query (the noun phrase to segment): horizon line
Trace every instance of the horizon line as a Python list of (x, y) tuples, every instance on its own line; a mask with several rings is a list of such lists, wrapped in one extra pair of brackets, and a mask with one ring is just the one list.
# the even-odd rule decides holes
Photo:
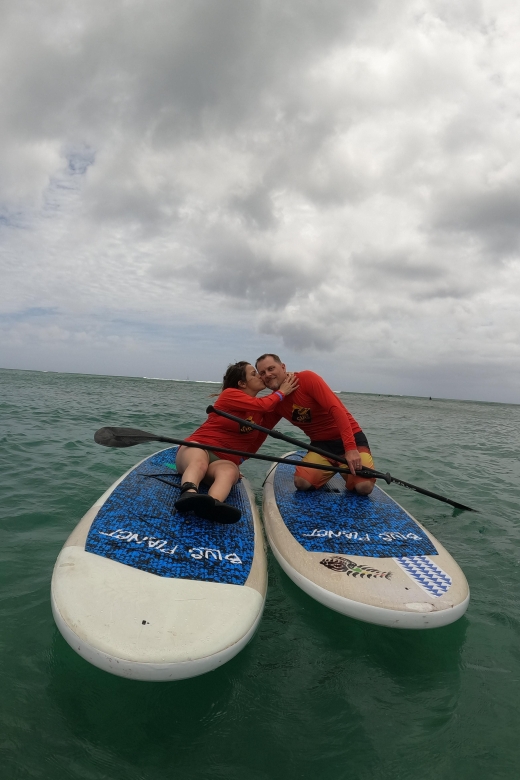
[[(166, 381), (187, 383), (188, 382), (202, 384), (221, 384), (221, 381), (213, 380), (204, 380), (154, 377), (150, 377), (134, 375), (119, 375), (77, 372), (71, 371), (61, 371), (38, 369), (28, 369), (4, 367), (0, 366), (0, 371), (20, 371), (34, 373), (43, 373), (112, 378), (133, 379), (137, 379), (149, 381)], [(333, 390), (334, 394), (361, 395), (365, 395), (379, 397), (402, 398), (413, 398), (436, 401), (453, 401), (463, 403), (470, 403), (508, 405), (519, 406), (520, 402), (488, 401), (473, 399), (447, 398), (449, 397), (399, 394), (395, 393), (337, 390)]]

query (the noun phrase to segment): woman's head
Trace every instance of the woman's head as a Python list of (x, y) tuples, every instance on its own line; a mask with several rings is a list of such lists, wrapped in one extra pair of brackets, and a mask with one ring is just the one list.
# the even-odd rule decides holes
[(246, 361), (240, 361), (236, 363), (229, 365), (223, 379), (222, 391), (230, 388), (242, 390), (250, 395), (254, 395), (266, 388), (259, 376), (254, 366)]
[(246, 383), (246, 369), (250, 364), (246, 361), (240, 361), (229, 365), (223, 378), (222, 390), (229, 389), (229, 388), (240, 389), (239, 382)]

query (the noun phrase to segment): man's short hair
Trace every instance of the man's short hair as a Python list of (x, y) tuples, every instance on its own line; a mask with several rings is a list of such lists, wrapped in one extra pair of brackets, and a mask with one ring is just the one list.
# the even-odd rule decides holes
[(263, 360), (269, 357), (273, 358), (275, 362), (282, 364), (282, 362), (279, 356), (273, 353), (266, 353), (262, 355), (256, 360), (255, 367), (257, 367), (258, 363)]

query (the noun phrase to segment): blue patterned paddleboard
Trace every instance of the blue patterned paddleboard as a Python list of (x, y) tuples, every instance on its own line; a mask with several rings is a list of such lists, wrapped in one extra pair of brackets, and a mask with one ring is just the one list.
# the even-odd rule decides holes
[[(296, 490), (293, 483), (294, 465), (280, 464), (267, 477), (264, 492), (264, 521), (271, 548), (287, 574), (307, 593), (333, 609), (356, 618), (389, 626), (412, 628), (436, 627), (451, 622), (463, 614), (469, 601), (469, 590), (464, 575), (454, 560), (434, 537), (384, 491), (376, 486), (370, 496), (361, 496), (346, 489), (342, 478), (336, 474), (321, 490), (305, 492)], [(300, 459), (304, 452), (290, 454), (292, 459)]]
[[(144, 461), (118, 485), (101, 508), (90, 528), (85, 547), (86, 551), (159, 576), (243, 585), (246, 581), (250, 571), (254, 553), (254, 527), (251, 503), (241, 480), (233, 489), (226, 501), (241, 510), (242, 518), (237, 524), (225, 525), (208, 522), (195, 516), (178, 513), (174, 505), (180, 494), (181, 476), (176, 472), (175, 461), (176, 447), (158, 453)], [(200, 493), (207, 493), (207, 488), (201, 484)]]
[(57, 625), (64, 637), (79, 654), (102, 669), (123, 676), (145, 680), (175, 680), (210, 671), (233, 657), (249, 641), (260, 619), (265, 599), (267, 572), (260, 522), (251, 489), (244, 478), (234, 487), (226, 501), (242, 511), (241, 521), (231, 525), (216, 524), (191, 514), (179, 514), (174, 505), (180, 494), (181, 479), (175, 468), (176, 448), (169, 448), (147, 458), (122, 477), (87, 513), (68, 539), (56, 563), (52, 585), (52, 606)]

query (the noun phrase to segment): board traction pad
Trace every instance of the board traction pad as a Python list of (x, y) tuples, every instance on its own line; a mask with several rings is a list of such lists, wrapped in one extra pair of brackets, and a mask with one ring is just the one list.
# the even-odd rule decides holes
[[(227, 525), (213, 523), (199, 518), (192, 514), (181, 514), (173, 507), (180, 494), (180, 476), (175, 469), (176, 446), (154, 454), (127, 475), (100, 508), (90, 528), (85, 545), (86, 551), (153, 574), (164, 577), (243, 585), (250, 572), (254, 551), (254, 524), (250, 502), (245, 488), (240, 480), (232, 489), (226, 502), (240, 509), (242, 516), (238, 523)], [(201, 484), (200, 493), (207, 493), (207, 488)]]
[[(428, 555), (437, 555), (436, 548), (424, 531), (411, 517), (377, 486), (369, 496), (362, 496), (346, 489), (343, 479), (336, 473), (323, 488), (317, 491), (297, 491), (293, 484), (294, 466), (280, 464), (275, 468), (274, 487), (275, 498), (283, 521), (294, 538), (309, 552), (331, 553), (379, 558), (411, 558)], [(305, 453), (290, 454), (292, 459), (300, 459)]]
[(426, 556), (395, 559), (397, 563), (403, 570), (410, 577), (424, 590), (431, 596), (438, 598), (444, 595), (449, 589), (452, 583), (452, 578)]

